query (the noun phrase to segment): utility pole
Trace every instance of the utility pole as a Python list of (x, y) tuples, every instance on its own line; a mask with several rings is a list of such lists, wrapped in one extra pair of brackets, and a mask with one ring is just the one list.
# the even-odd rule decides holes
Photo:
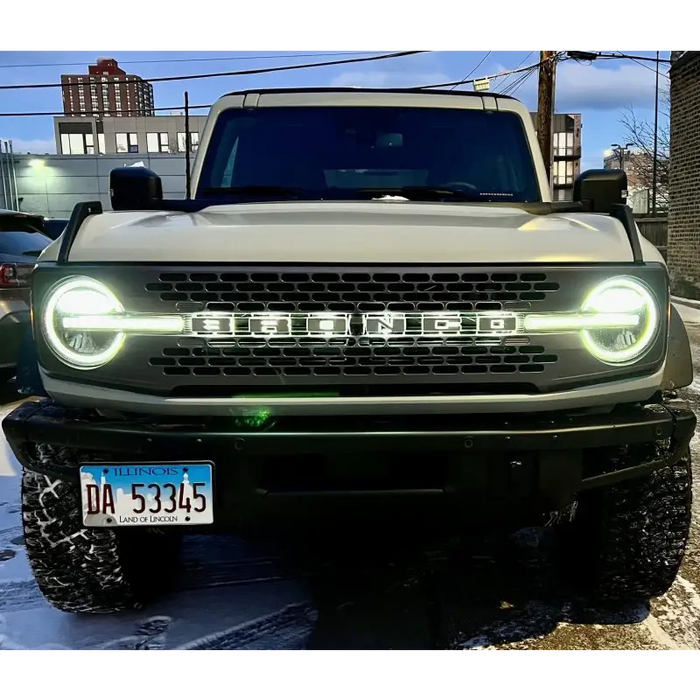
[(656, 51), (656, 58), (655, 97), (654, 137), (653, 159), (652, 170), (652, 216), (656, 215), (657, 203), (657, 172), (658, 150), (658, 94), (659, 72), (659, 51)]
[(619, 162), (620, 170), (626, 171), (625, 163), (626, 159), (626, 155), (630, 152), (629, 149), (635, 144), (631, 143), (627, 143), (625, 146), (615, 143), (610, 145), (615, 153), (616, 150)]
[(189, 115), (189, 100), (188, 91), (184, 91), (185, 115), (185, 151), (186, 173), (186, 199), (191, 199), (191, 174), (190, 155), (191, 141)]
[(550, 51), (540, 51), (540, 58), (538, 92), (538, 139), (545, 165), (547, 177), (550, 184), (550, 194), (553, 188), (553, 178), (551, 173), (553, 160), (553, 128), (554, 106), (555, 80), (556, 61), (554, 59), (556, 52)]

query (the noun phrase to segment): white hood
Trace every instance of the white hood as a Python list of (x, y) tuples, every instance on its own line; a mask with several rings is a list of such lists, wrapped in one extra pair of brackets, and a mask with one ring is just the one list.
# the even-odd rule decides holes
[[(370, 202), (296, 202), (241, 204), (213, 206), (192, 214), (172, 212), (109, 212), (87, 218), (74, 242), (68, 259), (73, 262), (232, 263), (346, 263), (367, 264), (398, 263), (428, 264), (437, 263), (622, 263), (634, 261), (623, 225), (610, 217), (590, 214), (530, 215), (521, 209), (436, 203)], [(645, 259), (663, 261), (661, 254), (642, 238)], [(57, 246), (54, 242), (41, 257), (42, 261), (56, 258)]]

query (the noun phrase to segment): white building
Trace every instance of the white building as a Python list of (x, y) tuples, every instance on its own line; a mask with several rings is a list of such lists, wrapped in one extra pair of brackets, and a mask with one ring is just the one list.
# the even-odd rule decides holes
[[(54, 129), (57, 153), (62, 155), (135, 154), (184, 153), (186, 140), (185, 119), (184, 113), (167, 115), (131, 117), (68, 117), (62, 116), (54, 117)], [(206, 121), (206, 116), (194, 115), (189, 118), (189, 125), (192, 151), (196, 151), (199, 141), (199, 136), (203, 129)]]
[(4, 189), (0, 183), (0, 208), (25, 211), (53, 218), (69, 218), (76, 203), (83, 201), (100, 201), (106, 211), (111, 209), (109, 190), (109, 174), (114, 168), (141, 163), (161, 176), (164, 198), (184, 198), (186, 190), (186, 160), (184, 154), (92, 155), (73, 156), (53, 155), (20, 155), (15, 153), (11, 158), (6, 158), (5, 168), (0, 171), (0, 176), (9, 182)]

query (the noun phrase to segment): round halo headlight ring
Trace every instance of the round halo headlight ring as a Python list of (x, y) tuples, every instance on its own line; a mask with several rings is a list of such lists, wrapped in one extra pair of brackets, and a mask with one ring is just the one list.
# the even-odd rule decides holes
[(582, 312), (636, 314), (639, 320), (636, 327), (588, 329), (581, 331), (581, 338), (588, 351), (595, 357), (605, 363), (616, 365), (628, 364), (636, 361), (649, 349), (658, 334), (660, 317), (657, 303), (652, 293), (644, 283), (634, 277), (613, 277), (596, 286), (586, 298), (582, 306)]
[(89, 277), (72, 277), (60, 282), (48, 292), (42, 313), (41, 324), (44, 337), (52, 352), (65, 364), (75, 369), (89, 370), (104, 366), (117, 355), (125, 340), (125, 334), (119, 331), (97, 332), (72, 332), (72, 336), (61, 327), (60, 322), (62, 317), (81, 314), (102, 315), (120, 314), (124, 312), (123, 307), (111, 290), (101, 283)]

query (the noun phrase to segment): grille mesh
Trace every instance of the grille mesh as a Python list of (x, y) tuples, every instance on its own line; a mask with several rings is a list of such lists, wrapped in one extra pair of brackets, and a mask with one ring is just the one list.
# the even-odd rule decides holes
[(324, 311), (347, 312), (394, 311), (444, 311), (501, 310), (505, 305), (541, 301), (559, 290), (559, 284), (548, 280), (544, 273), (515, 273), (398, 272), (268, 272), (230, 272), (162, 273), (157, 282), (146, 283), (146, 292), (157, 294), (162, 302), (175, 302), (183, 310), (191, 305), (211, 311), (262, 312), (312, 312)]
[[(547, 279), (547, 274), (538, 272), (378, 271), (200, 271), (162, 272), (156, 281), (145, 283), (146, 292), (180, 311), (308, 313), (315, 312), (465, 312), (528, 308), (532, 302), (542, 302), (559, 290), (559, 283)], [(257, 377), (324, 378), (349, 381), (365, 378), (439, 378), (541, 373), (559, 358), (541, 346), (530, 346), (528, 337), (491, 338), (365, 338), (327, 339), (292, 338), (264, 339), (240, 338), (220, 347), (213, 341), (164, 347), (149, 358), (150, 365), (170, 377), (210, 377), (253, 378)]]
[(239, 341), (232, 347), (164, 347), (160, 356), (151, 357), (150, 365), (162, 368), (163, 374), (174, 376), (192, 376), (268, 377), (282, 375), (292, 377), (388, 377), (401, 375), (415, 377), (430, 375), (452, 376), (461, 374), (474, 375), (492, 374), (535, 373), (543, 372), (546, 365), (557, 361), (557, 355), (547, 354), (543, 346), (477, 346), (468, 341), (451, 341), (433, 342), (408, 340), (372, 341), (351, 339), (342, 343), (325, 342), (309, 344), (295, 339), (261, 341)]

